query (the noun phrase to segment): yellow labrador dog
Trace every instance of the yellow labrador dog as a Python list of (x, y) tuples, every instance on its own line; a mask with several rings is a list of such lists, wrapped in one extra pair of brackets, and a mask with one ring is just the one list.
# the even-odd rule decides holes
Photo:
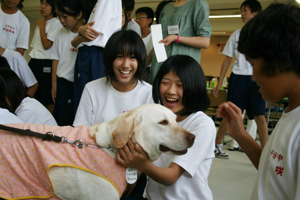
[[(66, 137), (64, 144), (46, 141), (28, 136), (13, 134), (3, 130), (0, 135), (0, 166), (6, 173), (0, 173), (0, 197), (5, 199), (28, 198), (66, 199), (75, 200), (93, 200), (97, 199), (106, 200), (115, 200), (119, 199), (126, 186), (125, 181), (124, 168), (116, 164), (115, 160), (117, 149), (123, 147), (131, 139), (134, 143), (138, 143), (145, 151), (151, 161), (155, 160), (163, 153), (167, 153), (179, 155), (186, 153), (188, 148), (192, 146), (195, 138), (195, 136), (179, 126), (176, 122), (176, 115), (168, 109), (158, 104), (145, 104), (125, 113), (121, 114), (111, 121), (97, 124), (90, 127), (82, 126), (74, 128), (66, 127), (57, 127), (42, 125), (32, 125), (28, 124), (12, 125), (8, 125), (25, 129), (29, 128), (34, 131), (41, 132), (45, 129), (54, 129), (50, 131), (55, 135)], [(76, 142), (71, 143), (69, 137), (73, 140), (78, 139), (82, 139), (83, 148), (78, 148)], [(96, 142), (102, 149), (91, 148), (90, 144)], [(24, 171), (28, 174), (16, 179), (14, 174), (22, 174)], [(49, 184), (43, 182), (38, 179), (43, 177), (49, 180)], [(24, 161), (20, 161), (23, 156), (27, 159), (29, 164)], [(12, 155), (17, 152), (20, 152), (20, 156)], [(36, 189), (32, 186), (35, 186), (42, 189)], [(26, 143), (22, 147), (20, 143)], [(45, 161), (43, 162), (37, 161), (40, 159)], [(37, 178), (30, 178), (30, 175)], [(8, 169), (3, 169), (4, 165)], [(4, 156), (8, 154), (8, 158)], [(88, 132), (86, 137), (85, 132)], [(107, 152), (103, 154), (100, 152)]]

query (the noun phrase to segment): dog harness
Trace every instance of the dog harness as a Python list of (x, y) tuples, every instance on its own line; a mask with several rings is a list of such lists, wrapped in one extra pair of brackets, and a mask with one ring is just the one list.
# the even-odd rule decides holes
[[(11, 133), (7, 131), (3, 131), (0, 138), (0, 197), (8, 199), (43, 198), (55, 197), (53, 187), (47, 173), (51, 167), (56, 166), (74, 167), (97, 175), (109, 181), (116, 189), (121, 197), (127, 185), (126, 181), (125, 168), (117, 164), (116, 161), (101, 149), (97, 148), (92, 148), (86, 147), (80, 148), (67, 143), (64, 144), (60, 143), (45, 141), (39, 138)], [(88, 126), (83, 125), (75, 128), (68, 126), (63, 127), (32, 124), (10, 124), (11, 127), (23, 129), (29, 129), (33, 131), (42, 133), (51, 132), (57, 136), (63, 136), (70, 140), (75, 140), (79, 139), (87, 143), (95, 143), (95, 139), (89, 136)]]

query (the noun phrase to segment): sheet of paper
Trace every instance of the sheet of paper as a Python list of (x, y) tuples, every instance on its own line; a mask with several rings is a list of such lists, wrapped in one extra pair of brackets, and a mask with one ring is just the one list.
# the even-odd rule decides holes
[(161, 24), (154, 24), (156, 25), (151, 25), (151, 31), (152, 37), (153, 47), (155, 51), (155, 55), (158, 62), (162, 62), (166, 60), (167, 58), (167, 56), (165, 48), (163, 43), (159, 43), (159, 41), (163, 39), (162, 30)]

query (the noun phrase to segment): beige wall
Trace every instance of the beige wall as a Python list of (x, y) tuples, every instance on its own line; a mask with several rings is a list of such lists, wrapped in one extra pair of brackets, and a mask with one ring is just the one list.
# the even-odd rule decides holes
[[(201, 61), (200, 63), (206, 76), (210, 76), (219, 77), (222, 63), (225, 57), (219, 50), (218, 44), (222, 45), (226, 43), (229, 37), (230, 36), (212, 36), (211, 39), (210, 45), (208, 49), (203, 49), (201, 53)], [(231, 72), (231, 64), (226, 74), (226, 77), (229, 77)]]

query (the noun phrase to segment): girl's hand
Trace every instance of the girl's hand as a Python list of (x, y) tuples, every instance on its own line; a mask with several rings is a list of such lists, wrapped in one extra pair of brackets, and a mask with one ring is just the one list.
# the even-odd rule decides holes
[(217, 117), (223, 117), (226, 121), (229, 134), (229, 135), (235, 139), (241, 136), (243, 135), (241, 134), (247, 134), (244, 127), (241, 109), (231, 102), (228, 102), (221, 104), (217, 110), (216, 115), (217, 113)]
[(37, 21), (36, 22), (39, 27), (45, 27), (47, 22), (46, 21), (44, 18), (42, 18)]
[(78, 30), (78, 33), (86, 38), (91, 41), (95, 40), (98, 36), (99, 34), (100, 36), (100, 33), (91, 27), (93, 26), (95, 22), (91, 22), (83, 26), (80, 26)]
[(221, 84), (218, 82), (216, 86), (213, 90), (213, 95), (216, 97), (218, 97), (218, 93), (221, 88), (222, 84)]
[(171, 43), (176, 41), (177, 40), (177, 36), (175, 35), (170, 35), (168, 36), (162, 40), (159, 41), (159, 43), (164, 43), (164, 46), (167, 46)]
[(141, 171), (143, 170), (141, 170), (145, 164), (145, 163), (150, 162), (146, 154), (143, 150), (138, 144), (134, 145), (132, 141), (130, 139), (129, 142), (122, 148), (118, 150), (116, 158), (117, 162), (123, 166), (137, 169)]

